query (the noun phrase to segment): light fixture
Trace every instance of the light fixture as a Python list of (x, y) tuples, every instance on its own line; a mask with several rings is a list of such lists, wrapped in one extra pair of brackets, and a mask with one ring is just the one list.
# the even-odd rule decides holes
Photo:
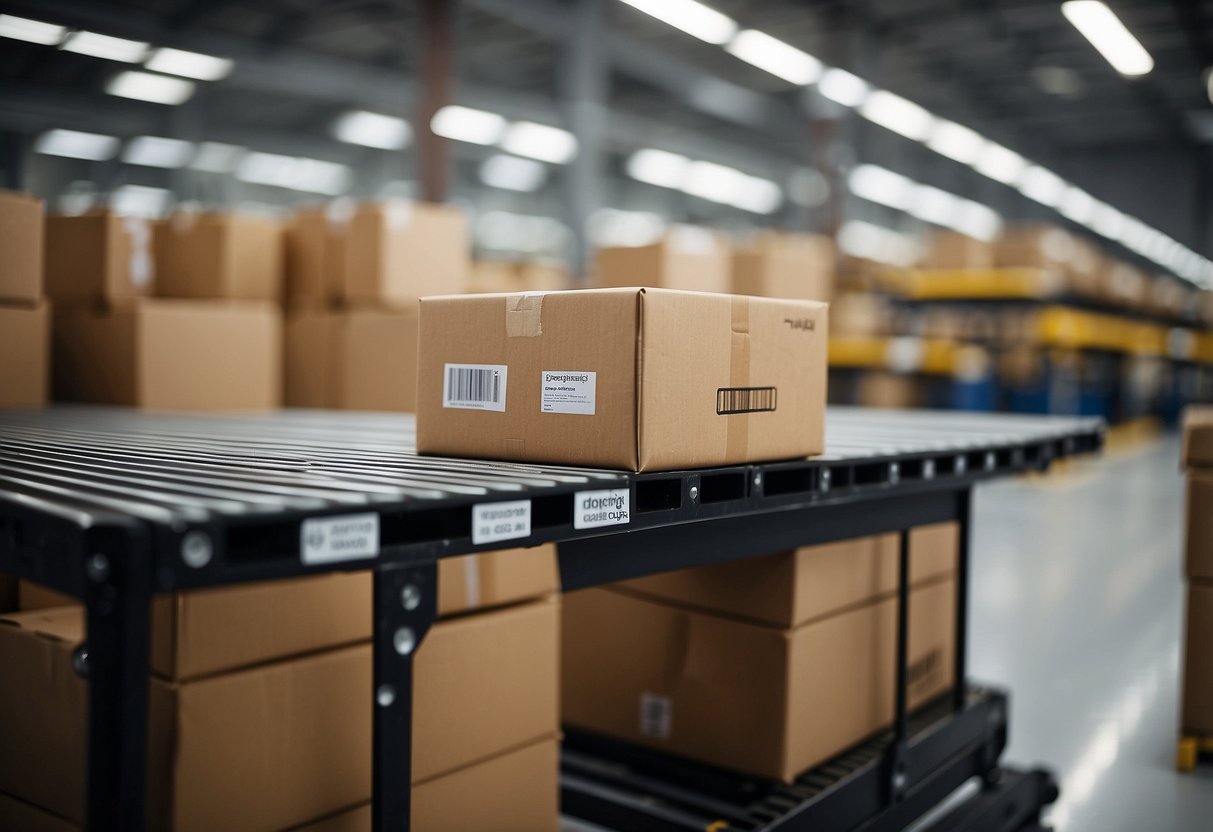
[(659, 149), (646, 148), (637, 151), (630, 156), (625, 165), (625, 170), (630, 177), (636, 180), (661, 187), (680, 189), (685, 182), (690, 162), (687, 157)]
[(815, 208), (824, 205), (829, 198), (831, 191), (830, 183), (820, 172), (813, 168), (804, 167), (797, 170), (790, 179), (788, 187), (790, 200), (801, 207)]
[(412, 140), (410, 124), (403, 118), (360, 110), (348, 112), (339, 117), (333, 127), (334, 138), (346, 143), (392, 151), (401, 150)]
[(960, 200), (951, 194), (936, 187), (920, 184), (915, 187), (908, 211), (913, 216), (924, 221), (947, 227), (953, 223), (960, 207)]
[(909, 236), (881, 226), (862, 221), (852, 220), (843, 224), (839, 230), (837, 240), (840, 250), (849, 255), (899, 266), (910, 266), (917, 260), (919, 255), (919, 245)]
[(445, 138), (481, 145), (492, 145), (499, 141), (507, 126), (506, 119), (499, 114), (457, 105), (449, 105), (438, 110), (431, 121), (431, 128), (434, 133)]
[(568, 227), (554, 218), (496, 210), (483, 213), (476, 218), (474, 232), (477, 242), (484, 248), (509, 251), (538, 252), (558, 252), (565, 246), (570, 235)]
[(140, 63), (146, 56), (149, 45), (145, 42), (135, 41), (101, 34), (85, 30), (78, 30), (70, 35), (60, 48), (65, 51), (126, 63)]
[(156, 218), (166, 213), (172, 198), (171, 191), (161, 188), (130, 184), (126, 184), (115, 189), (109, 199), (110, 207), (118, 214), (129, 217)]
[(905, 137), (916, 140), (924, 140), (930, 133), (935, 121), (934, 117), (922, 107), (900, 96), (885, 90), (876, 90), (870, 94), (859, 108), (858, 112), (867, 119)]
[(1018, 181), (1027, 166), (1026, 160), (1020, 155), (1003, 146), (989, 142), (981, 152), (973, 166), (976, 171), (996, 181), (1009, 185), (1015, 185)]
[(1093, 210), (1093, 214), (1090, 225), (1091, 229), (1107, 239), (1117, 240), (1122, 236), (1126, 218), (1122, 212), (1103, 202), (1096, 202)]
[(667, 227), (667, 222), (658, 214), (651, 212), (626, 210), (611, 208), (603, 208), (595, 211), (589, 216), (588, 233), (594, 244), (599, 247), (620, 246), (632, 247), (645, 245), (658, 241)]
[(347, 166), (331, 162), (307, 158), (300, 158), (261, 152), (253, 152), (246, 155), (237, 166), (236, 177), (243, 181), (308, 192), (337, 195), (348, 189), (351, 173)]
[(195, 148), (194, 144), (184, 140), (152, 136), (140, 136), (131, 140), (127, 145), (122, 155), (122, 161), (129, 164), (172, 169), (184, 167), (193, 155)]
[(1066, 188), (1058, 207), (1059, 212), (1065, 217), (1077, 223), (1085, 225), (1091, 221), (1095, 206), (1095, 200), (1083, 190), (1071, 185)]
[(503, 154), (496, 154), (484, 161), (480, 168), (480, 179), (485, 185), (503, 189), (524, 192), (531, 192), (540, 188), (546, 179), (548, 171), (543, 164), (532, 160)]
[(246, 152), (244, 147), (216, 142), (204, 142), (200, 146), (196, 155), (189, 167), (194, 170), (212, 173), (229, 173), (235, 170), (242, 156)]
[(971, 200), (961, 200), (951, 227), (955, 230), (974, 238), (988, 242), (993, 241), (1001, 232), (1003, 223), (1000, 215), (989, 207)]
[(945, 120), (938, 120), (931, 132), (926, 143), (930, 149), (950, 159), (965, 164), (973, 164), (979, 157), (987, 144), (986, 140), (974, 130), (954, 122)]
[(908, 210), (913, 203), (916, 184), (905, 176), (875, 165), (863, 164), (853, 169), (848, 177), (848, 187), (852, 193), (863, 199), (900, 210)]
[(626, 4), (703, 41), (714, 44), (724, 44), (730, 40), (738, 30), (737, 24), (729, 17), (695, 0), (621, 0)]
[(690, 163), (682, 189), (686, 193), (710, 201), (725, 204), (731, 203), (740, 189), (743, 174), (734, 168), (706, 161), (695, 161)]
[(796, 85), (807, 85), (817, 80), (822, 74), (823, 66), (817, 58), (763, 32), (755, 30), (745, 30), (736, 35), (725, 47), (726, 51), (743, 61)]
[(189, 99), (196, 88), (192, 81), (139, 71), (123, 71), (110, 80), (105, 89), (111, 95), (166, 105), (178, 105)]
[(771, 214), (779, 208), (783, 201), (783, 191), (776, 182), (759, 177), (743, 174), (733, 198), (730, 204), (747, 211), (762, 214)]
[(94, 161), (101, 161), (113, 158), (116, 154), (120, 144), (119, 139), (113, 136), (63, 129), (52, 129), (39, 137), (34, 146), (35, 152), (50, 155)]
[(147, 69), (204, 81), (216, 81), (228, 77), (234, 66), (234, 61), (226, 58), (171, 48), (163, 47), (155, 50), (145, 64)]
[(0, 37), (4, 37), (44, 45), (56, 45), (60, 43), (67, 30), (64, 26), (6, 14), (0, 14)]
[(859, 107), (870, 92), (870, 85), (861, 78), (843, 69), (832, 67), (825, 70), (817, 84), (818, 91), (826, 98), (847, 107)]
[(563, 164), (569, 162), (577, 153), (577, 142), (572, 133), (560, 128), (527, 121), (518, 121), (509, 126), (500, 142), (500, 147), (510, 153), (552, 163)]
[(1107, 5), (1099, 0), (1071, 0), (1062, 3), (1062, 13), (1067, 19), (1122, 76), (1140, 76), (1149, 73), (1154, 68), (1154, 61), (1148, 52)]
[(1020, 193), (1036, 202), (1046, 206), (1055, 208), (1059, 205), (1067, 187), (1065, 181), (1049, 170), (1038, 165), (1029, 165), (1024, 171), (1020, 179), (1019, 186)]

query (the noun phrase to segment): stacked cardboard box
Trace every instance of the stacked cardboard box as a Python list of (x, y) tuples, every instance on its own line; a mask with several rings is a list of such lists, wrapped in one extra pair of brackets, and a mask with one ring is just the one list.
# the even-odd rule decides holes
[(1000, 267), (1017, 268), (1027, 267), (1040, 269), (1048, 276), (1045, 288), (1053, 287), (1071, 294), (1095, 297), (1100, 295), (1100, 274), (1102, 259), (1097, 248), (1089, 241), (1055, 226), (1042, 223), (1028, 223), (1007, 228), (994, 245), (995, 264)]
[[(564, 604), (563, 713), (568, 724), (750, 774), (788, 781), (890, 724), (894, 707), (898, 538), (890, 535), (804, 549), (767, 557), (660, 575), (568, 595)], [(946, 524), (913, 530), (911, 544), (908, 673), (910, 708), (920, 705), (945, 691), (953, 679), (958, 527)]]
[[(149, 827), (166, 830), (257, 830), (290, 828), (328, 818), (318, 829), (368, 829), (356, 811), (345, 822), (329, 818), (367, 803), (371, 787), (371, 579), (354, 573), (158, 596), (153, 605), (149, 739)], [(413, 766), (413, 829), (477, 828), (555, 831), (557, 827), (558, 612), (554, 550), (545, 547), (449, 560), (439, 565), (439, 617), (415, 658)], [(47, 814), (74, 830), (82, 820), (87, 684), (71, 670), (71, 652), (82, 640), (82, 610), (76, 605), (27, 610), (0, 618), (0, 737), (0, 828), (27, 828), (23, 819)], [(53, 600), (23, 586), (23, 599), (33, 604)]]
[(0, 192), (0, 407), (36, 407), (46, 404), (49, 374), (50, 338), (50, 306), (44, 297), (43, 262), (43, 206), (40, 201), (24, 194)]
[(469, 289), (471, 272), (469, 232), (466, 218), (458, 209), (437, 205), (391, 201), (304, 209), (296, 213), (287, 230), (287, 299), (285, 401), (289, 406), (368, 410), (413, 411), (416, 402), (417, 302), (421, 296), (464, 293)]
[(835, 248), (832, 240), (827, 236), (763, 232), (735, 250), (732, 257), (732, 293), (742, 295), (756, 295), (780, 298), (797, 298), (829, 302), (833, 295), (835, 275)]
[(1213, 737), (1213, 407), (1188, 408), (1185, 414), (1183, 460), (1188, 475), (1185, 568), (1187, 583), (1187, 613), (1181, 729), (1184, 734), (1204, 738)]
[(535, 261), (491, 261), (481, 260), (474, 263), (469, 291), (477, 293), (512, 293), (534, 291), (556, 291), (574, 288), (567, 269), (558, 264)]
[(968, 236), (959, 232), (939, 230), (928, 235), (919, 265), (925, 268), (938, 269), (988, 269), (993, 267), (995, 262), (994, 247), (991, 243)]
[(280, 404), (281, 350), (281, 316), (276, 302), (280, 293), (280, 239), (278, 227), (269, 221), (232, 215), (182, 215), (154, 225), (105, 210), (83, 215), (49, 217), (46, 228), (46, 272), (48, 293), (55, 302), (53, 382), (56, 399), (168, 409), (259, 409)]
[(597, 287), (646, 287), (729, 293), (731, 284), (731, 266), (728, 245), (717, 234), (702, 228), (687, 226), (674, 226), (662, 241), (643, 246), (602, 248), (596, 252), (593, 270), (593, 278)]

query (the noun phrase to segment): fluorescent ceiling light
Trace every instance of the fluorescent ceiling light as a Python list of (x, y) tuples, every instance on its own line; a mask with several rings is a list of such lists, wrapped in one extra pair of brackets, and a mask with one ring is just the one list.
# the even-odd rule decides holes
[(141, 136), (129, 141), (122, 155), (122, 160), (129, 164), (172, 169), (184, 167), (194, 153), (195, 148), (192, 142), (177, 139), (149, 136)]
[(58, 45), (67, 31), (63, 26), (6, 14), (0, 14), (0, 37), (4, 37), (44, 45)]
[(1062, 12), (1069, 21), (1122, 76), (1138, 76), (1147, 74), (1154, 68), (1154, 62), (1151, 56), (1108, 6), (1098, 0), (1072, 0), (1062, 3)]
[(636, 180), (661, 187), (681, 189), (687, 177), (690, 160), (685, 156), (657, 149), (646, 148), (635, 152), (630, 156), (625, 165), (626, 173)]
[(907, 235), (871, 223), (860, 221), (848, 221), (840, 228), (837, 239), (839, 247), (845, 254), (900, 266), (910, 266), (917, 260), (919, 255), (919, 245)]
[(360, 110), (345, 113), (335, 122), (333, 130), (335, 138), (346, 143), (386, 150), (402, 150), (412, 139), (410, 124), (403, 118)]
[(1096, 201), (1084, 191), (1074, 186), (1069, 186), (1062, 197), (1058, 209), (1063, 216), (1077, 223), (1085, 225), (1090, 222), (1093, 216)]
[(521, 120), (510, 125), (500, 143), (502, 149), (514, 154), (553, 163), (562, 164), (569, 162), (577, 153), (577, 139), (569, 132), (560, 128)]
[(498, 114), (458, 105), (449, 105), (442, 108), (434, 115), (430, 127), (435, 134), (451, 139), (481, 145), (492, 145), (499, 141), (507, 126), (506, 119)]
[(148, 50), (148, 43), (119, 38), (84, 30), (72, 33), (61, 47), (62, 50), (125, 63), (139, 63), (144, 60)]
[(807, 85), (818, 79), (822, 75), (823, 66), (817, 58), (767, 34), (756, 30), (746, 30), (739, 33), (725, 48), (727, 52), (748, 63), (796, 85)]
[(214, 173), (230, 173), (235, 169), (241, 157), (245, 152), (245, 148), (229, 144), (214, 142), (204, 142), (199, 148), (198, 153), (190, 164), (190, 168), (199, 171)]
[(926, 138), (934, 125), (935, 119), (928, 111), (913, 102), (885, 90), (876, 90), (868, 96), (858, 110), (860, 114), (871, 121), (908, 138), (921, 141)]
[(626, 4), (684, 32), (712, 44), (725, 44), (737, 33), (738, 26), (731, 18), (695, 0), (621, 0)]
[(856, 167), (848, 177), (848, 186), (852, 193), (863, 199), (900, 210), (908, 210), (913, 203), (916, 185), (913, 181), (897, 173), (875, 165), (865, 164)]
[(35, 151), (42, 154), (95, 161), (109, 160), (118, 152), (119, 140), (113, 136), (62, 129), (53, 129), (39, 137), (35, 145)]
[(608, 208), (601, 208), (592, 213), (588, 222), (589, 235), (594, 244), (599, 247), (618, 246), (642, 246), (658, 241), (668, 225), (665, 219), (656, 213)]
[(815, 208), (825, 204), (831, 193), (830, 182), (814, 168), (799, 168), (789, 180), (789, 197), (791, 201), (803, 207)]
[(732, 201), (734, 206), (750, 212), (762, 214), (770, 214), (777, 210), (783, 201), (783, 191), (776, 182), (759, 177), (744, 175)]
[(133, 99), (168, 105), (179, 105), (191, 97), (195, 88), (194, 82), (183, 79), (131, 70), (120, 73), (106, 85), (106, 92), (112, 95)]
[(851, 107), (856, 107), (862, 104), (870, 91), (870, 85), (861, 78), (840, 68), (829, 68), (824, 71), (817, 85), (818, 90), (824, 97), (844, 106)]
[(1133, 217), (1125, 216), (1121, 228), (1118, 241), (1132, 251), (1139, 254), (1144, 254), (1149, 237), (1149, 229), (1145, 224)]
[(509, 190), (524, 192), (533, 192), (542, 186), (547, 176), (547, 170), (543, 164), (535, 161), (502, 154), (497, 154), (485, 160), (480, 169), (480, 178), (483, 183), (489, 186)]
[(706, 161), (694, 161), (689, 165), (686, 179), (682, 186), (682, 190), (691, 195), (710, 201), (725, 204), (731, 203), (740, 189), (744, 175), (736, 169)]
[(974, 170), (996, 181), (1009, 185), (1015, 185), (1019, 180), (1027, 166), (1026, 160), (1020, 155), (1000, 145), (990, 142), (981, 153), (974, 164)]
[(1105, 203), (1097, 202), (1094, 209), (1090, 227), (1097, 233), (1106, 238), (1117, 241), (1122, 235), (1126, 218), (1122, 212)]
[(1059, 205), (1067, 187), (1066, 183), (1058, 176), (1047, 169), (1037, 165), (1030, 165), (1023, 173), (1020, 179), (1019, 186), (1020, 193), (1036, 202), (1046, 206), (1055, 208)]
[(951, 194), (933, 186), (925, 185), (917, 185), (913, 193), (913, 197), (908, 212), (916, 218), (939, 225), (948, 226), (952, 224), (955, 219), (960, 208), (961, 200)]
[(974, 238), (988, 242), (994, 240), (1001, 232), (1003, 223), (1000, 215), (989, 207), (970, 200), (961, 200), (953, 223), (951, 227), (955, 230)]
[(173, 195), (168, 189), (128, 184), (119, 187), (112, 194), (109, 201), (111, 208), (121, 216), (152, 218), (161, 216), (166, 212)]
[(195, 52), (163, 47), (155, 50), (145, 64), (147, 69), (204, 81), (216, 81), (227, 77), (233, 69), (234, 60)]
[(345, 165), (314, 159), (293, 157), (261, 152), (254, 152), (246, 155), (241, 161), (235, 175), (243, 181), (308, 192), (336, 195), (347, 190), (350, 178), (350, 169)]
[(935, 125), (926, 143), (929, 148), (946, 157), (964, 164), (973, 164), (979, 157), (987, 144), (986, 140), (974, 130), (951, 121), (939, 120)]
[(553, 218), (520, 214), (504, 211), (488, 211), (477, 217), (474, 229), (477, 242), (489, 249), (530, 252), (557, 252), (565, 246), (570, 234), (569, 230), (564, 224)]

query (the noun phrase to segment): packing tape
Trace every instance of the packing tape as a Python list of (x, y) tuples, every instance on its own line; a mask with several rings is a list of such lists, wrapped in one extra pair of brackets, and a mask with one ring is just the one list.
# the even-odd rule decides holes
[(540, 292), (530, 292), (509, 295), (505, 298), (506, 312), (506, 333), (508, 337), (537, 337), (542, 335), (541, 313), (544, 293)]
[(464, 558), (463, 568), (466, 591), (466, 604), (468, 608), (475, 608), (480, 606), (481, 600), (481, 588), (480, 573), (481, 555), (470, 555)]
[[(731, 334), (729, 386), (735, 388), (749, 387), (750, 382), (751, 345), (750, 336), (749, 300), (744, 297), (736, 296), (731, 299)], [(746, 414), (726, 415), (726, 459), (731, 460), (742, 460), (748, 455), (749, 435), (752, 419)]]

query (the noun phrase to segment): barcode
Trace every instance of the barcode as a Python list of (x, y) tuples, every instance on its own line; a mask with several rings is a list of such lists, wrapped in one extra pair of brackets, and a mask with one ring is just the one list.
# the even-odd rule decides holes
[(643, 735), (668, 740), (671, 730), (672, 703), (668, 697), (642, 691), (640, 698), (640, 730)]
[(476, 365), (446, 364), (443, 395), (443, 406), (449, 408), (480, 409), (487, 410), (504, 411), (506, 390), (507, 370), (506, 365)]
[(776, 387), (747, 387), (745, 388), (718, 388), (716, 399), (716, 410), (718, 415), (722, 415), (776, 410), (777, 392)]

